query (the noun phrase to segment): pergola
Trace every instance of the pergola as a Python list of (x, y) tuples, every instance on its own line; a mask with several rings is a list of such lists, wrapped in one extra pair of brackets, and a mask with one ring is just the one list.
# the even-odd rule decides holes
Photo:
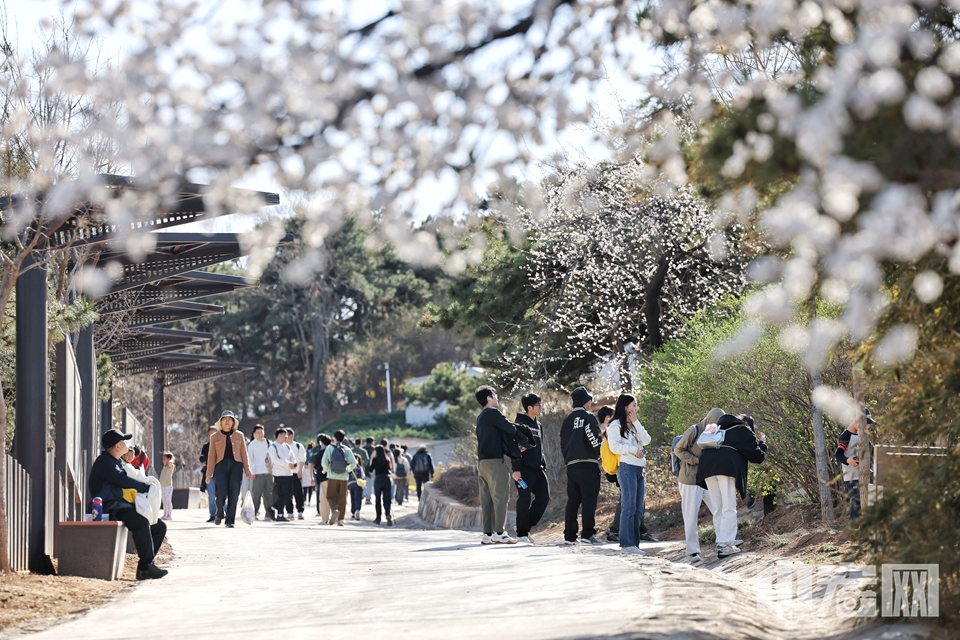
[[(97, 204), (78, 202), (53, 214), (43, 209), (58, 198), (45, 193), (30, 197), (19, 195), (0, 198), (0, 226), (9, 224), (11, 212), (20, 207), (33, 206), (40, 222), (28, 230), (43, 237), (43, 250), (85, 247), (85, 266), (93, 268), (112, 266), (103, 273), (120, 273), (97, 303), (100, 319), (93, 326), (79, 332), (70, 345), (58, 349), (58, 393), (56, 471), (71, 488), (77, 502), (85, 503), (85, 461), (91, 461), (99, 449), (99, 434), (112, 426), (111, 404), (97, 402), (96, 352), (109, 353), (118, 376), (154, 374), (154, 457), (166, 448), (163, 391), (166, 387), (257, 368), (254, 364), (218, 362), (214, 357), (185, 351), (209, 341), (210, 334), (155, 326), (224, 312), (222, 307), (194, 300), (257, 286), (259, 281), (200, 270), (247, 254), (236, 234), (161, 233), (157, 231), (221, 214), (220, 202), (265, 205), (279, 205), (279, 194), (239, 189), (218, 190), (181, 180), (152, 184), (128, 177), (102, 174), (99, 178)], [(33, 254), (24, 261), (25, 270), (17, 280), (16, 318), (17, 390), (14, 455), (33, 480), (30, 493), (29, 566), (32, 571), (43, 571), (52, 548), (46, 526), (52, 507), (44, 478), (48, 478), (46, 461), (50, 416), (50, 387), (47, 342), (47, 270)], [(121, 198), (146, 199), (155, 214), (118, 225), (108, 220), (102, 203)], [(59, 399), (71, 395), (59, 386), (73, 384), (67, 369), (75, 366), (79, 416), (59, 409)], [(145, 245), (153, 248), (138, 256), (130, 256), (126, 242), (132, 233), (149, 233)], [(75, 435), (65, 422), (76, 419)], [(63, 433), (67, 443), (77, 442), (74, 448), (59, 441)]]

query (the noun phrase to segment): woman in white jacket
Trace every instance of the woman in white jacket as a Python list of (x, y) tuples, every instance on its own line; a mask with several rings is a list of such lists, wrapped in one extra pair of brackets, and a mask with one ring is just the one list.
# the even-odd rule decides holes
[(646, 463), (643, 448), (651, 442), (651, 437), (636, 418), (637, 404), (635, 397), (629, 394), (621, 394), (615, 406), (613, 418), (607, 429), (607, 433), (610, 450), (619, 456), (618, 481), (620, 485), (621, 494), (620, 553), (646, 555), (638, 546), (640, 540), (657, 541), (647, 530), (643, 523), (644, 516), (645, 482), (644, 476)]

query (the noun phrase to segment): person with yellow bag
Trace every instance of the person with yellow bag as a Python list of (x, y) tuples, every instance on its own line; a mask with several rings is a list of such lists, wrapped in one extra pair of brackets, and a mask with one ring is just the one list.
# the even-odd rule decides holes
[[(619, 465), (619, 456), (611, 451), (606, 431), (614, 413), (613, 407), (605, 405), (598, 411), (597, 416), (603, 436), (603, 441), (601, 445), (601, 465), (602, 471), (607, 481), (616, 485), (619, 491), (620, 486), (617, 477), (617, 473)], [(618, 496), (614, 518), (608, 528), (606, 540), (610, 542), (619, 542), (619, 532), (622, 508), (622, 504)]]

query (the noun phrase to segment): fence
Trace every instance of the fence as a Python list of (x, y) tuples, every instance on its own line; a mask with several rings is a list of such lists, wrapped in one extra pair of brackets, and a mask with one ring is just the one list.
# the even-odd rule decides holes
[(28, 526), (30, 515), (30, 503), (29, 499), (31, 482), (30, 476), (12, 456), (5, 454), (5, 494), (6, 501), (8, 545), (7, 551), (12, 571), (28, 571), (29, 550), (28, 535)]

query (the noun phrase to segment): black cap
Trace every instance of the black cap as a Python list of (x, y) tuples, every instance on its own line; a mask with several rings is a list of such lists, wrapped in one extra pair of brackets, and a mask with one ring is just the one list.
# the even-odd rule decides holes
[(574, 408), (585, 406), (587, 402), (593, 400), (593, 396), (581, 385), (572, 391), (571, 396)]
[(110, 429), (103, 434), (101, 438), (101, 444), (103, 449), (109, 449), (113, 447), (122, 440), (130, 440), (134, 436), (131, 434), (125, 434), (115, 429)]

